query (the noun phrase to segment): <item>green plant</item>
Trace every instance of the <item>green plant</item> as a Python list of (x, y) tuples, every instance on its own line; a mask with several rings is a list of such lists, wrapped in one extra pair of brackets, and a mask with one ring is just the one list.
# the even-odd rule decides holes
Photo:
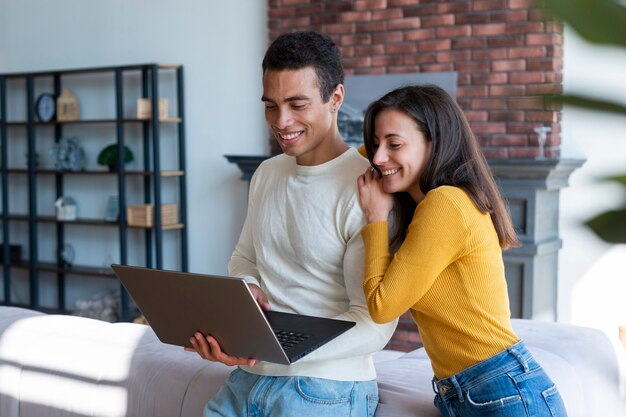
[[(543, 7), (556, 18), (567, 24), (582, 37), (592, 43), (626, 48), (626, 2), (619, 0), (543, 0)], [(622, 208), (602, 213), (584, 223), (602, 240), (611, 243), (626, 243), (626, 200)], [(564, 94), (547, 97), (548, 101), (561, 105), (565, 104), (592, 110), (607, 112), (626, 116), (626, 105), (593, 97), (576, 94)], [(626, 192), (626, 174), (604, 178), (601, 181), (617, 182), (622, 185)]]
[[(108, 166), (110, 170), (116, 170), (118, 161), (118, 144), (112, 144), (107, 146), (99, 153), (97, 161), (99, 165)], [(123, 159), (124, 163), (128, 163), (133, 161), (134, 157), (131, 151), (128, 147), (124, 146), (124, 154)]]

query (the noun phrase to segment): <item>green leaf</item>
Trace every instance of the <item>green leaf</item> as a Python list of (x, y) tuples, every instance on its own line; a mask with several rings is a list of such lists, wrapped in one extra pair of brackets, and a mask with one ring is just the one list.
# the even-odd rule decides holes
[(543, 5), (550, 13), (570, 26), (581, 36), (590, 42), (611, 45), (626, 46), (626, 8), (621, 0), (543, 0)]
[(587, 221), (584, 223), (600, 238), (609, 243), (626, 243), (626, 208), (619, 210), (609, 211), (598, 215)]
[(616, 182), (620, 184), (625, 187), (626, 187), (626, 174), (621, 174), (623, 175), (618, 175), (605, 177), (601, 178), (601, 181), (606, 182), (604, 181), (611, 182)]
[(565, 94), (563, 95), (547, 95), (545, 96), (548, 106), (561, 105), (569, 105), (591, 110), (606, 112), (626, 116), (626, 105), (615, 102), (609, 101), (573, 94)]

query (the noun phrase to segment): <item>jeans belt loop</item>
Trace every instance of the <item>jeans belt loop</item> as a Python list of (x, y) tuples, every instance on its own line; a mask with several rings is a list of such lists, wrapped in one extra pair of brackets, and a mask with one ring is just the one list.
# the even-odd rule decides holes
[(439, 391), (436, 379), (434, 376), (431, 382), (432, 384), (432, 388), (435, 394), (439, 394)]
[(529, 371), (529, 366), (527, 362), (523, 357), (516, 349), (512, 348), (508, 350), (511, 353), (524, 369), (524, 373)]
[(459, 383), (458, 382), (455, 376), (452, 376), (450, 379), (455, 389), (456, 389), (458, 398), (460, 403), (463, 403), (464, 401), (463, 393)]

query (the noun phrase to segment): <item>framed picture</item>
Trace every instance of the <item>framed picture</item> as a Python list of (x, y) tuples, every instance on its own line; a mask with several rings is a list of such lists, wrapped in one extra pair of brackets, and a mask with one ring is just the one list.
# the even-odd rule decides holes
[(106, 210), (104, 218), (105, 221), (115, 222), (118, 221), (119, 215), (119, 200), (118, 196), (110, 196), (107, 201)]

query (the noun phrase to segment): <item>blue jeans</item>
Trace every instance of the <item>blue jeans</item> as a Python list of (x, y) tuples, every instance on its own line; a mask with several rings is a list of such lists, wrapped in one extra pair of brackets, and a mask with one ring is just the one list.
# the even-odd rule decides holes
[(254, 375), (238, 368), (232, 373), (216, 395), (204, 407), (204, 417), (217, 416), (237, 417), (241, 416), (252, 417), (281, 417), (285, 416), (310, 417), (373, 417), (378, 403), (378, 391), (376, 381), (343, 381), (306, 377), (277, 377)]
[(486, 360), (443, 380), (433, 379), (433, 388), (436, 394), (434, 403), (444, 417), (471, 417), (475, 416), (488, 417), (524, 417), (528, 416), (539, 417), (566, 417), (567, 415), (562, 399), (555, 385), (527, 349), (522, 341)]

